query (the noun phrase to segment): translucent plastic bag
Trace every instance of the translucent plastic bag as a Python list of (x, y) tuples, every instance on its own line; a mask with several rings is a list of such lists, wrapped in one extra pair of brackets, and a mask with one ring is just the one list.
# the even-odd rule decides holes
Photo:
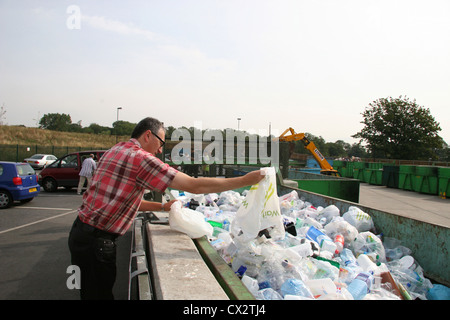
[(234, 236), (239, 238), (243, 241), (248, 241), (256, 238), (261, 230), (267, 229), (271, 237), (275, 239), (284, 239), (285, 231), (283, 223), (283, 218), (281, 214), (276, 181), (275, 168), (271, 167), (261, 169), (266, 177), (257, 184), (252, 186), (236, 214), (236, 216), (231, 225), (231, 229)]
[(351, 206), (347, 212), (343, 214), (344, 221), (345, 220), (351, 224), (356, 227), (356, 229), (360, 232), (369, 231), (373, 229), (374, 229), (374, 224), (372, 219), (371, 216), (364, 212), (360, 209), (356, 207), (352, 206)]
[(213, 228), (210, 224), (205, 221), (205, 217), (201, 212), (197, 211), (187, 208), (182, 207), (181, 202), (177, 201), (172, 204), (169, 215), (169, 224), (172, 229), (186, 234), (193, 239), (199, 238), (206, 235), (209, 237), (211, 237), (213, 233)]
[(372, 253), (372, 258), (377, 261), (384, 262), (386, 261), (385, 249), (383, 244), (379, 237), (372, 233), (368, 231), (359, 233), (355, 240), (350, 243), (350, 247), (356, 256), (363, 253), (371, 255)]

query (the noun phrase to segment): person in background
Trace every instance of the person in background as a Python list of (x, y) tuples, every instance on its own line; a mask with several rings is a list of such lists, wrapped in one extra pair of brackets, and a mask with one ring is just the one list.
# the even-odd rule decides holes
[(260, 171), (253, 171), (243, 176), (231, 178), (225, 178), (191, 177), (175, 169), (154, 156), (162, 151), (165, 141), (165, 131), (163, 125), (159, 120), (152, 118), (145, 118), (136, 125), (129, 141), (119, 143), (114, 146), (103, 155), (99, 162), (90, 186), (84, 194), (82, 203), (78, 210), (78, 214), (70, 232), (68, 241), (72, 265), (77, 265), (81, 272), (81, 288), (80, 293), (81, 299), (114, 299), (112, 290), (115, 282), (116, 272), (116, 239), (125, 234), (130, 227), (138, 211), (169, 211), (174, 200), (164, 204), (157, 202), (143, 200), (144, 190), (153, 190), (162, 193), (169, 187), (175, 189), (197, 194), (208, 193), (215, 193), (239, 188), (256, 184), (264, 178)]
[(80, 195), (85, 182), (87, 179), (87, 189), (89, 188), (92, 179), (93, 173), (96, 169), (96, 164), (94, 160), (94, 154), (90, 154), (82, 163), (82, 167), (79, 174), (80, 177), (77, 190), (77, 194)]

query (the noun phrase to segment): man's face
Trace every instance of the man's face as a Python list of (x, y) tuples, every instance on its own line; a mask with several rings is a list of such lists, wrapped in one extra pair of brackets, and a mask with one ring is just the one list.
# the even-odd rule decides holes
[(149, 130), (148, 129), (146, 133), (148, 136), (148, 142), (149, 140), (147, 151), (155, 155), (159, 153), (162, 153), (162, 148), (164, 144), (165, 138), (165, 133), (163, 129), (161, 128), (158, 132), (153, 133)]

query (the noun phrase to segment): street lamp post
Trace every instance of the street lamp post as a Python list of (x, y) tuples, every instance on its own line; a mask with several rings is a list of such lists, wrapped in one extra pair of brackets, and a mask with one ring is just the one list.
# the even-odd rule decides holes
[(238, 122), (238, 132), (239, 130), (239, 126), (241, 118), (237, 118)]
[[(119, 121), (119, 110), (123, 109), (121, 108), (123, 107), (117, 107), (117, 118), (116, 124), (117, 126), (117, 122)], [(116, 143), (118, 142), (118, 138), (117, 129), (116, 130)]]

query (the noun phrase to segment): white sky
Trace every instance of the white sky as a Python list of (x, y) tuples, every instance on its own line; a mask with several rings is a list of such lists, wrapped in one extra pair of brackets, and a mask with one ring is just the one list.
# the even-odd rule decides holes
[[(270, 122), (274, 134), (292, 126), (297, 132), (309, 132), (331, 142), (341, 139), (350, 143), (357, 142), (351, 136), (361, 129), (362, 113), (367, 105), (378, 98), (406, 96), (429, 109), (442, 128), (440, 135), (450, 144), (450, 0), (356, 1), (214, 0), (114, 1), (94, 0), (48, 1), (0, 0), (0, 104), (7, 109), (5, 124), (35, 126), (45, 113), (69, 113), (73, 122), (82, 121), (82, 127), (94, 123), (111, 127), (117, 116), (117, 107), (122, 107), (118, 119), (136, 122), (147, 116), (156, 117), (168, 126), (192, 126), (200, 121), (203, 128), (236, 128), (240, 117), (240, 130), (268, 130)], [(82, 14), (79, 29), (71, 29), (66, 25), (74, 26), (76, 12), (68, 10), (70, 5), (76, 5)]]

